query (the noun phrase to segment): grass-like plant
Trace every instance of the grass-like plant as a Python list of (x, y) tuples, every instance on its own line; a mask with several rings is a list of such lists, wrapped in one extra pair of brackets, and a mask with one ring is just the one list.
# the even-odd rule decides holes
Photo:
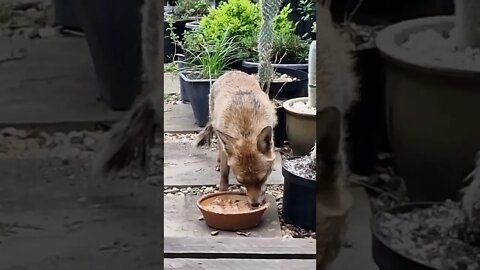
[(222, 75), (228, 68), (228, 66), (238, 60), (238, 52), (239, 46), (235, 39), (229, 35), (229, 31), (227, 30), (221, 39), (212, 42), (201, 35), (198, 35), (197, 44), (201, 49), (196, 48), (192, 50), (187, 47), (184, 47), (185, 53), (189, 56), (186, 60), (186, 66), (184, 70), (189, 74), (189, 77), (197, 79), (215, 79)]

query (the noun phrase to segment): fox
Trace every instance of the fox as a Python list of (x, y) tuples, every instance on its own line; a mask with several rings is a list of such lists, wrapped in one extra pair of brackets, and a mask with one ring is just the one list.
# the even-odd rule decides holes
[(317, 77), (316, 84), (318, 90), (316, 94), (317, 102), (316, 112), (317, 124), (316, 128), (317, 140), (312, 152), (316, 155), (315, 161), (317, 170), (316, 203), (316, 249), (317, 253), (316, 264), (316, 270), (326, 270), (331, 269), (332, 265), (338, 256), (345, 241), (345, 236), (347, 228), (347, 217), (353, 202), (352, 196), (347, 188), (346, 179), (348, 175), (348, 169), (344, 147), (346, 132), (344, 117), (351, 107), (358, 99), (358, 80), (354, 71), (355, 60), (351, 52), (353, 43), (334, 26), (330, 11), (331, 0), (319, 0), (317, 4), (317, 14), (316, 23), (317, 41), (316, 64)]
[(251, 206), (256, 207), (265, 202), (265, 189), (267, 181), (273, 169), (274, 162), (276, 157), (273, 140), (273, 130), (277, 123), (276, 109), (266, 93), (262, 90), (258, 81), (255, 76), (241, 71), (233, 70), (223, 74), (212, 84), (209, 96), (209, 121), (194, 142), (194, 146), (198, 148), (206, 145), (210, 145), (213, 135), (217, 136), (219, 143), (217, 161), (217, 167), (220, 171), (220, 180), (218, 186), (220, 191), (228, 191), (230, 168), (237, 180), (246, 190), (248, 201)]

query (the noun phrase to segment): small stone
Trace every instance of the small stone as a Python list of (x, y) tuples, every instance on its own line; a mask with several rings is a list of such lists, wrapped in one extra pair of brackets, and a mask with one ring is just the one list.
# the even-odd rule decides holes
[(243, 232), (239, 231), (235, 233), (238, 235), (247, 237), (251, 236), (251, 233), (249, 232)]
[(210, 193), (214, 192), (214, 188), (212, 187), (207, 187), (206, 189), (205, 187), (204, 193)]
[(35, 150), (40, 149), (40, 146), (36, 139), (32, 138), (28, 138), (26, 141), (26, 146), (28, 150)]
[(198, 219), (199, 221), (203, 221), (204, 219), (203, 215), (202, 217), (201, 215)]
[(217, 236), (219, 233), (219, 231), (213, 231), (209, 234), (211, 234), (211, 236)]
[(172, 189), (168, 189), (163, 192), (166, 194), (170, 194), (177, 193)]
[(74, 144), (81, 144), (83, 141), (83, 134), (80, 132), (76, 131), (72, 131), (68, 133), (68, 137), (71, 143)]
[(94, 140), (92, 137), (87, 136), (87, 138), (86, 136), (83, 140), (83, 144), (88, 147), (91, 148), (96, 144), (95, 138)]
[(168, 197), (172, 197), (176, 196), (172, 193), (169, 193), (164, 196)]
[(14, 128), (10, 127), (9, 127), (2, 129), (0, 132), (1, 135), (8, 136), (17, 136), (18, 134), (18, 130)]
[(22, 140), (17, 138), (11, 137), (13, 138), (9, 138), (11, 148), (15, 150), (25, 151), (27, 145), (25, 140)]
[(176, 187), (174, 187), (171, 189), (175, 192), (178, 192), (180, 190)]
[(42, 38), (46, 38), (54, 36), (56, 33), (55, 29), (51, 27), (47, 27), (39, 29), (39, 36)]

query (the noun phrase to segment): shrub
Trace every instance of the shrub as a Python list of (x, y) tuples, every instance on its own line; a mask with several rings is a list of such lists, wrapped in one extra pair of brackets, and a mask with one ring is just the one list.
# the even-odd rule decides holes
[[(215, 9), (201, 19), (200, 24), (201, 34), (207, 39), (216, 40), (220, 40), (223, 36), (227, 29), (230, 29), (229, 35), (235, 39), (241, 46), (245, 57), (252, 57), (252, 49), (251, 45), (256, 43), (257, 36), (260, 28), (261, 20), (260, 7), (258, 3), (253, 3), (249, 0), (228, 0), (227, 2), (223, 2)], [(289, 14), (293, 11), (288, 3), (279, 13), (276, 18), (274, 24), (275, 33), (282, 35), (286, 35), (290, 33), (294, 33), (295, 26), (293, 22), (288, 19)]]
[(174, 17), (174, 20), (182, 20), (187, 19), (193, 17), (201, 17), (209, 13), (210, 5), (210, 0), (177, 0), (173, 13)]

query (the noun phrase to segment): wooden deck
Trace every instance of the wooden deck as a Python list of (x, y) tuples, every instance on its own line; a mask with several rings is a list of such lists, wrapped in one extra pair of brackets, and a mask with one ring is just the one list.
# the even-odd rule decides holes
[(235, 238), (223, 237), (201, 238), (171, 237), (165, 239), (164, 254), (165, 258), (164, 265), (165, 269), (207, 269), (211, 270), (230, 269), (246, 270), (257, 269), (262, 269), (266, 270), (271, 269), (282, 270), (301, 269), (315, 269), (315, 257), (316, 253), (315, 240), (309, 239), (258, 238)]

